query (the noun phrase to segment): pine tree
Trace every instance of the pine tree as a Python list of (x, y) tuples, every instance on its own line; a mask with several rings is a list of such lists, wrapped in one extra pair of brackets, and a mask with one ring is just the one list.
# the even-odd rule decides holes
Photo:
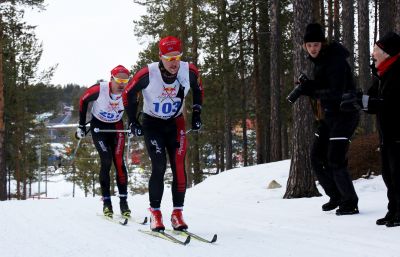
[[(315, 185), (314, 175), (311, 170), (310, 156), (309, 147), (312, 136), (312, 132), (311, 128), (313, 121), (312, 112), (310, 106), (305, 97), (302, 97), (295, 102), (293, 110), (293, 123), (291, 149), (291, 164), (287, 186), (284, 198), (291, 198), (310, 197), (320, 195)], [(303, 52), (300, 46), (303, 42), (303, 35), (307, 24), (311, 22), (311, 15), (312, 17), (310, 2), (305, 0), (293, 0), (293, 20), (294, 18), (293, 34), (294, 54), (293, 58), (294, 62), (294, 73), (298, 75), (300, 71), (310, 74), (311, 68), (309, 63), (307, 63)]]

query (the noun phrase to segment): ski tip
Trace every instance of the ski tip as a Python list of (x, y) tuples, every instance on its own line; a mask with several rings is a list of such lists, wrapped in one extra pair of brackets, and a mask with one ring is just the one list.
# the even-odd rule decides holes
[(209, 242), (212, 243), (213, 243), (217, 241), (217, 234), (214, 234), (214, 235), (211, 241)]
[(183, 245), (186, 245), (190, 243), (191, 237), (192, 236), (187, 236), (186, 240), (183, 242)]
[(124, 218), (123, 220), (119, 222), (121, 225), (127, 225), (128, 221), (128, 218)]

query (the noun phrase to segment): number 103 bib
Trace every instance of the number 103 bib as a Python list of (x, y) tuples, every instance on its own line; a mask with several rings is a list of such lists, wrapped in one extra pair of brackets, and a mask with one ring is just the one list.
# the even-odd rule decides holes
[(186, 96), (190, 88), (189, 75), (189, 64), (186, 62), (180, 62), (180, 67), (176, 79), (173, 84), (168, 84), (163, 81), (158, 62), (148, 64), (149, 72), (149, 84), (142, 92), (144, 100), (143, 112), (151, 116), (163, 119), (168, 119), (175, 116), (178, 116), (182, 111), (184, 103), (180, 103), (183, 99), (177, 95), (181, 86), (184, 91), (184, 96)]

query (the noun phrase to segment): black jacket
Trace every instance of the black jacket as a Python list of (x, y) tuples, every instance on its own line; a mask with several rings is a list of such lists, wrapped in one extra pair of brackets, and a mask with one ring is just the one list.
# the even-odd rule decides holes
[(400, 142), (400, 123), (396, 120), (399, 115), (400, 97), (400, 58), (398, 58), (388, 69), (382, 76), (378, 76), (375, 69), (372, 70), (375, 76), (374, 82), (368, 91), (369, 99), (367, 112), (377, 115), (378, 130), (380, 135), (381, 143)]
[(351, 69), (346, 59), (349, 57), (349, 53), (346, 48), (337, 42), (333, 42), (322, 48), (320, 53), (316, 58), (308, 57), (313, 62), (314, 66), (313, 70), (314, 78), (307, 87), (311, 87), (313, 92), (312, 96), (318, 99), (320, 99), (322, 107), (325, 112), (339, 112), (343, 93), (355, 91), (355, 86)]

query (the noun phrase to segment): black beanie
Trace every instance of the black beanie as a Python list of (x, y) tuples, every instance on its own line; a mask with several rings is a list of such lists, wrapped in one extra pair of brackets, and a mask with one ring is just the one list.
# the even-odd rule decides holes
[(400, 53), (400, 36), (397, 34), (393, 32), (389, 32), (381, 38), (375, 44), (385, 52), (391, 56), (394, 56)]
[(311, 23), (307, 25), (304, 37), (304, 41), (305, 43), (310, 42), (324, 42), (325, 40), (324, 30), (323, 30), (322, 26), (318, 23)]

